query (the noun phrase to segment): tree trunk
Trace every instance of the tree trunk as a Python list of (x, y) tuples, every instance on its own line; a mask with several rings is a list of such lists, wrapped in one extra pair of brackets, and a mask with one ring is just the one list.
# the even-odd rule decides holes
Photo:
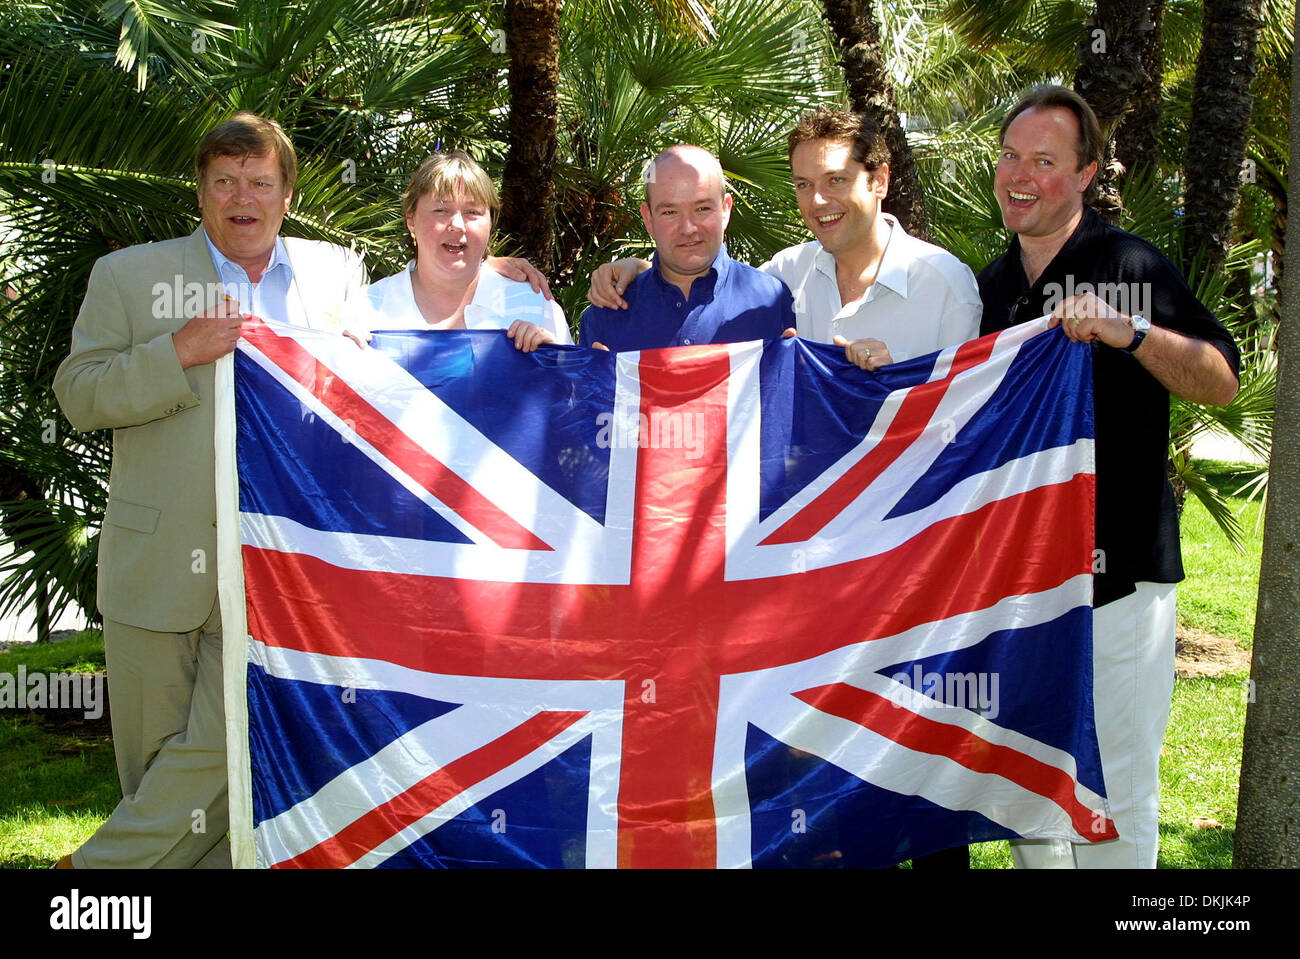
[[(42, 500), (44, 495), (39, 482), (22, 468), (0, 461), (0, 503), (9, 502), (27, 503)], [(25, 518), (16, 518), (0, 507), (0, 527), (16, 554), (28, 550), (36, 551), (41, 548), (38, 536), (33, 536), (30, 528), (31, 514), (25, 514)], [(50, 621), (47, 585), (43, 581), (38, 587), (33, 602), (38, 643), (50, 641)]]
[[(1272, 201), (1273, 207), (1269, 234), (1270, 244), (1269, 255), (1273, 271), (1272, 282), (1274, 299), (1267, 318), (1275, 324), (1281, 321), (1281, 307), (1283, 302), (1286, 229), (1288, 205), (1287, 186), (1283, 177), (1261, 165), (1257, 170), (1258, 182)], [(1283, 169), (1279, 160), (1278, 169)]]
[(885, 65), (878, 27), (869, 0), (824, 0), (824, 11), (841, 48), (841, 60), (853, 110), (874, 120), (879, 124), (891, 153), (891, 183), (889, 193), (882, 205), (884, 210), (894, 215), (909, 233), (925, 239), (929, 228), (913, 156), (898, 115), (892, 87)]
[(557, 151), (559, 24), (561, 0), (506, 0), (505, 29), (509, 61), (510, 110), (508, 131), (509, 147), (503, 177), (501, 230), (517, 242), (520, 252), (546, 273), (552, 266), (555, 201), (556, 197), (553, 173)]
[(1152, 30), (1146, 3), (1129, 0), (1097, 0), (1093, 16), (1078, 47), (1079, 64), (1074, 81), (1075, 89), (1091, 106), (1099, 121), (1105, 145), (1097, 182), (1097, 196), (1091, 203), (1108, 222), (1117, 223), (1122, 209), (1113, 157), (1112, 137), (1129, 110), (1137, 93), (1151, 82), (1143, 64), (1143, 54)]
[[(1290, 283), (1284, 288), (1283, 319), (1279, 332), (1279, 358), (1274, 438), (1270, 461), (1270, 487), (1265, 526), (1248, 709), (1245, 728), (1234, 857), (1234, 868), (1300, 868), (1300, 687), (1295, 678), (1300, 675), (1300, 551), (1300, 287)], [(1290, 170), (1300, 161), (1300, 124), (1293, 113), (1290, 124)], [(1292, 103), (1300, 102), (1300, 58), (1292, 57)], [(1300, 248), (1294, 243), (1287, 254), (1290, 276), (1300, 275)], [(1300, 197), (1300, 178), (1290, 177), (1289, 197)], [(1297, 25), (1300, 29), (1300, 10), (1297, 6)]]
[(1147, 21), (1150, 29), (1144, 29), (1141, 44), (1141, 66), (1147, 78), (1134, 89), (1131, 108), (1116, 132), (1114, 139), (1114, 155), (1130, 174), (1145, 169), (1155, 170), (1159, 161), (1159, 132), (1162, 120), (1163, 49), (1162, 42), (1165, 0), (1151, 0), (1147, 5)]
[(35, 611), (36, 643), (50, 643), (52, 638), (52, 628), (49, 604), (48, 588), (44, 583), (39, 587), (35, 600)]
[(1256, 46), (1261, 19), (1261, 0), (1205, 0), (1201, 44), (1196, 73), (1184, 173), (1184, 272), (1199, 252), (1207, 269), (1215, 271), (1221, 266), (1231, 239), (1231, 217), (1238, 197), (1247, 130), (1250, 122)]

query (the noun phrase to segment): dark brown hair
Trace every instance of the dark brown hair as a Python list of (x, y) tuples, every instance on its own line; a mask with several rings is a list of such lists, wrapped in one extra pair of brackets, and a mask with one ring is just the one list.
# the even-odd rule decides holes
[(246, 111), (241, 111), (208, 132), (200, 143), (195, 158), (196, 183), (201, 188), (207, 167), (214, 157), (227, 156), (243, 159), (249, 156), (275, 155), (287, 191), (292, 190), (296, 181), (297, 166), (296, 153), (290, 140), (277, 122)]
[[(1067, 110), (1075, 116), (1079, 129), (1079, 136), (1076, 145), (1078, 160), (1077, 170), (1082, 170), (1091, 163), (1096, 162), (1100, 166), (1105, 145), (1099, 123), (1093, 110), (1079, 93), (1059, 85), (1041, 85), (1034, 88), (1012, 107), (1002, 122), (999, 133), (999, 145), (1003, 143), (1010, 124), (1021, 114), (1031, 109), (1044, 108), (1059, 108)], [(1085, 193), (1085, 202), (1091, 200), (1095, 195), (1098, 177), (1094, 175)]]
[(791, 158), (797, 146), (808, 141), (825, 139), (850, 141), (852, 145), (851, 158), (861, 164), (870, 172), (874, 172), (881, 164), (890, 162), (891, 154), (877, 123), (868, 117), (846, 111), (833, 109), (823, 106), (802, 118), (788, 135), (788, 154)]

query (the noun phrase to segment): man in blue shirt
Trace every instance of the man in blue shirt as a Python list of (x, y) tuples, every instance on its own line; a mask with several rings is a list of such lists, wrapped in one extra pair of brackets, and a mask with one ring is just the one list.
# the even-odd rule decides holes
[(776, 338), (795, 325), (792, 294), (781, 281), (728, 257), (723, 242), (733, 202), (726, 192), (722, 169), (716, 158), (698, 146), (678, 145), (665, 150), (653, 162), (646, 176), (646, 200), (641, 207), (642, 221), (657, 246), (652, 268), (635, 279), (624, 294), (628, 311), (589, 307), (582, 316), (580, 345), (619, 351)]

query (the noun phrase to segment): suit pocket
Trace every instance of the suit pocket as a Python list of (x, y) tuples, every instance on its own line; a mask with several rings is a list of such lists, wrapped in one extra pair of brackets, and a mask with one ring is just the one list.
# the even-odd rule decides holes
[(110, 496), (105, 513), (105, 523), (147, 534), (153, 534), (156, 530), (161, 510), (137, 504)]

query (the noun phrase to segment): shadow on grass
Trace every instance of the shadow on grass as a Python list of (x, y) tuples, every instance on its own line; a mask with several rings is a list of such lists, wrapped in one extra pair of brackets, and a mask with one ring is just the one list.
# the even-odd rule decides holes
[(73, 721), (27, 712), (0, 719), (0, 752), (7, 772), (0, 784), (0, 868), (42, 868), (79, 845), (109, 815), (121, 797), (109, 730), (103, 720)]
[(1160, 851), (1158, 868), (1198, 869), (1232, 869), (1234, 831), (1227, 828), (1201, 828), (1163, 823), (1159, 826), (1160, 840)]
[(6, 773), (0, 792), (0, 821), (36, 806), (45, 806), (54, 810), (71, 807), (83, 812), (108, 814), (121, 798), (110, 732), (100, 721), (85, 722), (52, 721), (36, 712), (6, 718), (0, 725), (0, 753), (5, 757)]

